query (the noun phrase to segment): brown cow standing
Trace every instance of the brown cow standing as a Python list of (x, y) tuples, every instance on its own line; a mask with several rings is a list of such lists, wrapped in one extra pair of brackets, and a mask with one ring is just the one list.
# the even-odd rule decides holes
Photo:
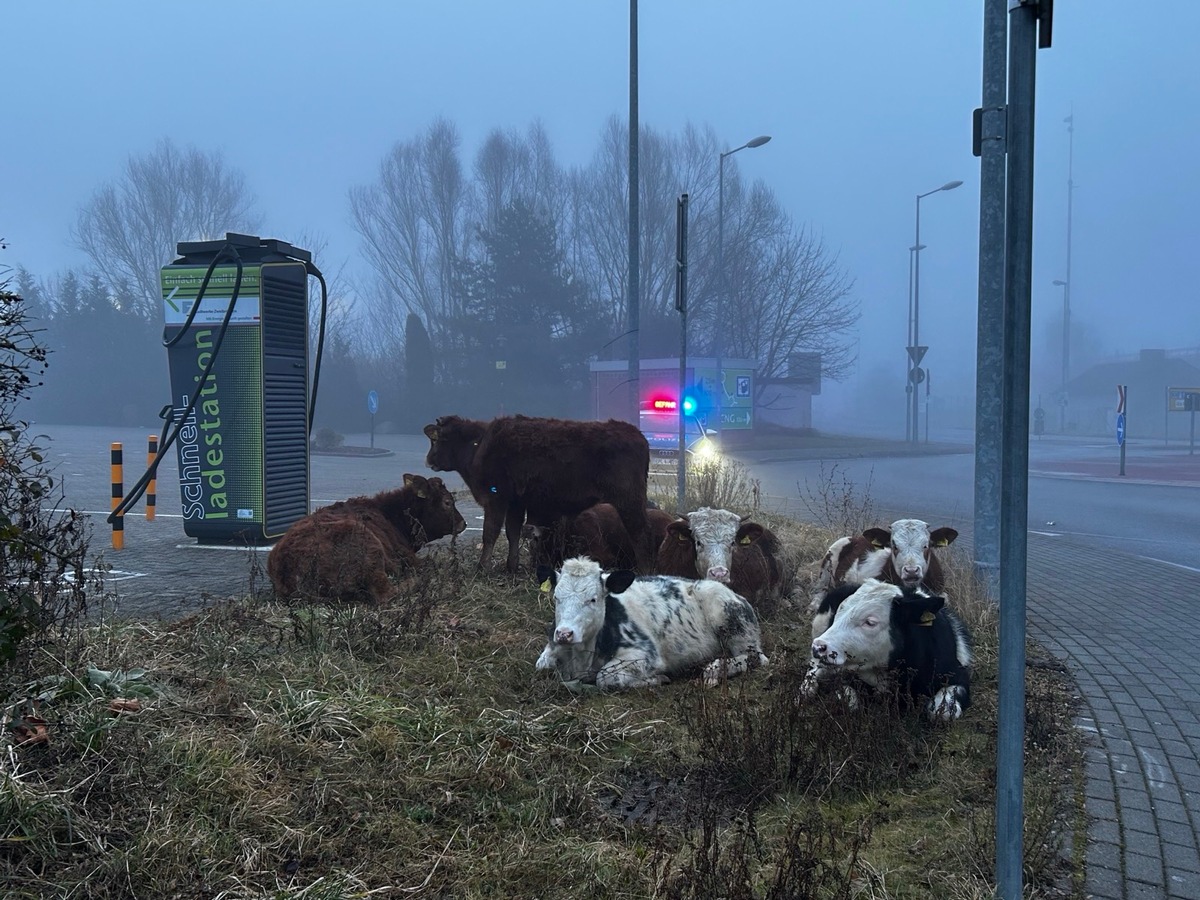
[(390, 578), (418, 565), (416, 551), (429, 541), (464, 531), (465, 522), (441, 479), (404, 474), (404, 487), (372, 496), (356, 497), (323, 507), (293, 524), (271, 551), (266, 567), (278, 598), (382, 602), (395, 592)]
[[(588, 508), (573, 518), (564, 517), (552, 527), (533, 526), (533, 538), (531, 542), (531, 556), (535, 567), (560, 568), (565, 559), (580, 556), (586, 556), (598, 562), (603, 570), (627, 569), (636, 567), (636, 551), (615, 507), (608, 503), (601, 503)], [(658, 508), (647, 508), (646, 513), (651, 546), (656, 547), (661, 544), (668, 526), (676, 517)]]
[(599, 502), (610, 502), (616, 509), (634, 547), (640, 569), (648, 570), (651, 554), (647, 539), (646, 496), (650, 449), (644, 435), (634, 426), (621, 421), (593, 422), (528, 417), (517, 415), (484, 423), (455, 416), (443, 416), (423, 430), (431, 442), (426, 462), (435, 471), (458, 471), (484, 511), (483, 543), (479, 567), (488, 565), (503, 523), (509, 546), (507, 569), (516, 573), (520, 551), (519, 537), (526, 518), (534, 525), (553, 526), (562, 516), (575, 516)]

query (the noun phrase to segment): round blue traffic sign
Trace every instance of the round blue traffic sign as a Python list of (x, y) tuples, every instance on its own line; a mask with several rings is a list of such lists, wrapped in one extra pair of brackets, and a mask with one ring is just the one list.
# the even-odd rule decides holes
[(377, 413), (378, 409), (378, 393), (374, 390), (370, 390), (367, 395), (367, 405), (369, 413), (373, 415)]
[(1126, 418), (1124, 413), (1117, 414), (1116, 425), (1116, 436), (1118, 446), (1123, 445), (1125, 440), (1126, 426)]

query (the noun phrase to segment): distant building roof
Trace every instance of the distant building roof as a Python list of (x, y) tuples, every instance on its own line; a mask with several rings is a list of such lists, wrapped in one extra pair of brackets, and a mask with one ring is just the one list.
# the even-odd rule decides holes
[(1073, 397), (1114, 394), (1117, 384), (1126, 384), (1137, 390), (1162, 390), (1168, 387), (1200, 387), (1200, 368), (1177, 358), (1169, 358), (1163, 350), (1147, 349), (1141, 351), (1137, 360), (1102, 363), (1092, 366), (1069, 382), (1066, 388)]

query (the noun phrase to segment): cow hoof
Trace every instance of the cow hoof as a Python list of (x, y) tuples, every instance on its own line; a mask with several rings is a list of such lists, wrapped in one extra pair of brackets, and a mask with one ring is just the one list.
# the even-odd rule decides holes
[(939, 690), (926, 706), (926, 713), (931, 721), (949, 723), (961, 717), (963, 713), (963, 709), (957, 697), (957, 692), (954, 688)]

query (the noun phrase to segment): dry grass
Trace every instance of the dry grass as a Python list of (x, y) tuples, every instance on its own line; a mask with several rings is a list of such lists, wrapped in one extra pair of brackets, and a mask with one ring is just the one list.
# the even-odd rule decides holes
[[(376, 896), (615, 898), (973, 898), (987, 896), (994, 842), (995, 618), (967, 581), (955, 590), (955, 604), (976, 629), (980, 657), (973, 709), (952, 728), (934, 728), (881, 702), (853, 712), (833, 701), (793, 702), (809, 638), (803, 603), (763, 623), (772, 666), (709, 691), (689, 681), (627, 694), (575, 693), (532, 669), (552, 610), (532, 578), (474, 574), (472, 549), (443, 553), (387, 607), (286, 606), (259, 598), (231, 599), (177, 624), (124, 623), (85, 632), (86, 660), (111, 677), (80, 691), (81, 677), (13, 686), (49, 723), (50, 743), (16, 748), (9, 733), (0, 738), (0, 893), (7, 897), (342, 898)], [(1062, 874), (1061, 833), (1074, 814), (1069, 776), (1078, 763), (1067, 686), (1058, 672), (1030, 669), (1030, 737), (1027, 749), (1028, 877), (1035, 890), (1049, 893)], [(830, 538), (817, 529), (771, 520), (793, 557), (798, 588)], [(111, 698), (133, 687), (143, 691), (141, 712), (110, 714)], [(68, 674), (47, 654), (45, 675)]]

